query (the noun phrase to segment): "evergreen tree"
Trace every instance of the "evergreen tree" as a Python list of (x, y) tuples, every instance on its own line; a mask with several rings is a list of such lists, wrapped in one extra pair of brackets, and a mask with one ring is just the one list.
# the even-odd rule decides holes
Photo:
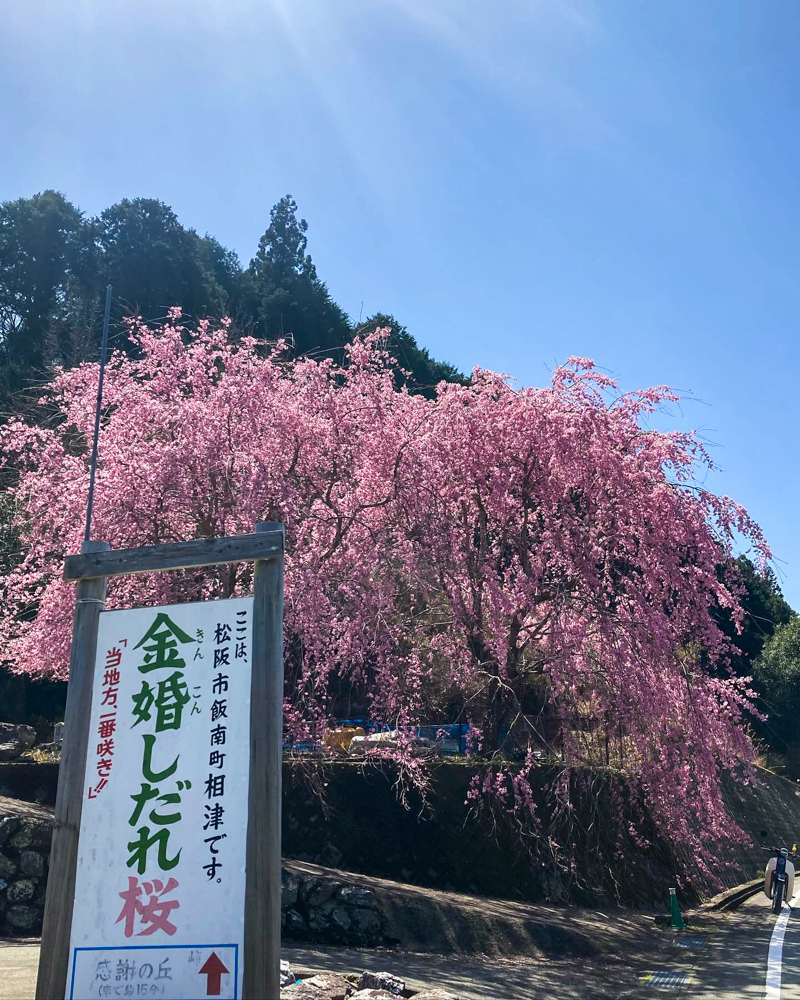
[(794, 615), (790, 620), (780, 625), (764, 646), (763, 653), (755, 660), (753, 672), (755, 684), (759, 692), (759, 706), (769, 718), (761, 725), (769, 741), (779, 752), (783, 753), (800, 743), (797, 721), (800, 710), (800, 617)]
[[(785, 717), (780, 707), (785, 699), (784, 683), (780, 676), (776, 658), (784, 660), (783, 653), (778, 657), (779, 646), (774, 644), (774, 638), (797, 616), (783, 596), (773, 570), (760, 572), (749, 558), (741, 556), (720, 567), (719, 573), (723, 582), (732, 586), (743, 585), (745, 590), (741, 597), (741, 606), (744, 613), (740, 630), (728, 609), (717, 607), (711, 611), (720, 629), (732, 642), (732, 653), (729, 664), (717, 666), (718, 675), (725, 678), (731, 670), (739, 677), (755, 677), (758, 693), (757, 708), (769, 717), (765, 722), (754, 717), (752, 721), (754, 733), (782, 755), (786, 749)], [(772, 657), (764, 659), (769, 648), (776, 651)]]
[(331, 353), (342, 347), (352, 335), (347, 315), (331, 298), (325, 285), (318, 277), (314, 263), (307, 251), (307, 220), (297, 218), (297, 205), (290, 195), (286, 195), (271, 210), (269, 227), (261, 238), (257, 254), (250, 264), (247, 279), (252, 312), (257, 318), (259, 332), (269, 339), (288, 338), (296, 354), (315, 352)]
[(778, 626), (785, 624), (793, 617), (794, 612), (783, 596), (774, 573), (771, 569), (761, 573), (747, 556), (740, 556), (721, 571), (723, 582), (732, 569), (745, 588), (741, 603), (745, 614), (740, 632), (727, 609), (717, 609), (714, 614), (720, 628), (732, 641), (736, 649), (732, 667), (739, 676), (751, 675), (753, 661), (758, 657)]
[[(294, 354), (338, 354), (354, 333), (346, 314), (332, 299), (307, 250), (307, 221), (297, 218), (297, 205), (288, 194), (272, 208), (269, 226), (247, 271), (243, 271), (236, 255), (208, 233), (202, 237), (181, 225), (171, 208), (157, 199), (124, 199), (90, 220), (55, 190), (0, 205), (0, 398), (8, 402), (10, 393), (46, 379), (53, 364), (69, 367), (97, 355), (107, 282), (114, 287), (114, 319), (126, 313), (140, 314), (149, 322), (163, 317), (170, 306), (180, 305), (188, 317), (230, 315), (238, 332), (252, 332), (270, 339), (286, 338)], [(409, 386), (432, 397), (438, 381), (462, 379), (454, 367), (435, 361), (393, 317), (377, 313), (361, 329), (389, 326), (392, 331), (387, 347), (410, 372)]]
[(207, 233), (204, 237), (198, 239), (198, 253), (205, 270), (212, 275), (218, 286), (222, 289), (225, 299), (226, 312), (230, 315), (235, 312), (235, 306), (241, 294), (242, 288), (242, 268), (237, 254), (223, 246), (216, 238)]

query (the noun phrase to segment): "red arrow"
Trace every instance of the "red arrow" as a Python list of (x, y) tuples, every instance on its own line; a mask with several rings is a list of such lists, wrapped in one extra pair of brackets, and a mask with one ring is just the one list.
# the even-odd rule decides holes
[(207, 976), (206, 996), (219, 996), (221, 992), (221, 978), (223, 974), (229, 974), (229, 971), (214, 951), (199, 971), (199, 974)]

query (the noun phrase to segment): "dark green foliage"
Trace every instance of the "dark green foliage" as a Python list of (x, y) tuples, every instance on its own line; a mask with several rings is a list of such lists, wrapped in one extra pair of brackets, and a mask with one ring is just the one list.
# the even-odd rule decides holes
[(296, 216), (297, 205), (290, 195), (285, 195), (271, 211), (270, 225), (260, 240), (258, 251), (246, 275), (251, 311), (256, 318), (258, 333), (271, 340), (287, 338), (295, 354), (318, 353), (330, 354), (341, 349), (351, 337), (351, 328), (346, 314), (331, 298), (325, 285), (318, 277), (311, 257), (306, 253), (308, 224)]
[(794, 675), (789, 667), (791, 644), (788, 640), (791, 635), (800, 635), (797, 629), (798, 618), (783, 596), (774, 573), (770, 570), (761, 573), (747, 557), (741, 556), (721, 569), (722, 580), (733, 584), (738, 580), (745, 588), (742, 603), (745, 612), (741, 633), (737, 630), (729, 612), (719, 608), (715, 614), (720, 628), (734, 642), (734, 652), (730, 665), (737, 677), (754, 677), (754, 689), (758, 692), (757, 709), (768, 717), (765, 721), (753, 719), (754, 733), (773, 750), (783, 755), (792, 741), (800, 738), (800, 732), (792, 738), (791, 731), (797, 729), (796, 708), (800, 706), (800, 658), (796, 665)]
[(722, 579), (735, 584), (738, 576), (745, 589), (741, 602), (745, 613), (742, 633), (738, 632), (729, 612), (723, 609), (717, 610), (716, 617), (720, 628), (733, 642), (737, 651), (732, 665), (738, 676), (748, 676), (752, 671), (752, 664), (778, 626), (787, 623), (793, 616), (793, 611), (783, 596), (773, 571), (760, 572), (747, 556), (741, 556), (728, 567), (722, 569)]
[[(783, 596), (773, 571), (760, 572), (747, 556), (741, 556), (720, 567), (720, 579), (733, 588), (744, 587), (741, 601), (744, 612), (741, 633), (737, 629), (729, 611), (719, 607), (712, 612), (719, 626), (732, 642), (732, 653), (729, 665), (716, 668), (720, 676), (726, 676), (730, 669), (737, 677), (752, 677), (756, 675), (756, 664), (775, 633), (796, 617), (794, 612)], [(787, 747), (774, 711), (780, 700), (771, 686), (772, 680), (763, 674), (753, 683), (758, 695), (757, 707), (760, 712), (770, 716), (766, 722), (753, 718), (752, 723), (754, 734), (781, 755)]]
[(104, 211), (98, 219), (88, 220), (58, 192), (46, 191), (33, 197), (0, 204), (0, 394), (8, 409), (20, 404), (9, 395), (46, 379), (53, 364), (70, 365), (95, 357), (99, 343), (106, 283), (114, 285), (114, 319), (126, 314), (139, 314), (149, 321), (164, 317), (170, 305), (180, 305), (189, 317), (215, 316), (234, 311), (240, 294), (242, 272), (236, 255), (208, 236), (200, 238), (193, 230), (184, 228), (168, 206), (154, 199), (126, 199)]
[(14, 504), (9, 494), (5, 492), (0, 492), (0, 577), (8, 573), (19, 560), (20, 554), (20, 547), (19, 534), (13, 523), (15, 512)]
[(234, 318), (241, 305), (243, 271), (238, 257), (235, 252), (226, 248), (213, 236), (207, 234), (198, 240), (198, 253), (205, 269), (213, 278), (225, 296), (225, 311)]
[(800, 742), (800, 658), (800, 617), (794, 614), (789, 621), (780, 625), (764, 646), (763, 651), (753, 664), (754, 683), (760, 694), (760, 706), (769, 717), (763, 727), (768, 740), (781, 752)]
[(125, 199), (102, 213), (96, 224), (96, 243), (99, 254), (100, 286), (112, 283), (115, 297), (131, 312), (149, 320), (163, 318), (170, 306), (180, 305), (188, 316), (199, 317), (223, 313), (226, 302), (226, 291), (217, 278), (217, 271), (224, 281), (230, 279), (231, 261), (225, 258), (226, 251), (218, 245), (220, 254), (193, 231), (185, 229), (168, 206), (155, 199), (136, 198), (132, 200)]
[[(11, 674), (3, 664), (0, 656), (0, 721), (12, 721), (36, 726), (42, 738), (51, 738), (50, 723), (63, 719), (66, 696), (66, 683), (35, 680), (28, 676)], [(14, 508), (8, 493), (0, 492), (0, 578), (11, 570), (20, 557), (19, 535), (13, 524)]]
[(39, 741), (49, 742), (52, 738), (52, 724), (57, 721), (63, 721), (66, 703), (67, 683), (48, 680), (38, 680), (26, 675), (13, 674), (0, 664), (0, 721), (5, 721), (34, 726), (37, 730)]
[(92, 267), (92, 245), (90, 233), (82, 214), (58, 192), (49, 190), (28, 198), (0, 204), (0, 294), (1, 390), (4, 397), (42, 378), (48, 361), (49, 338), (53, 327), (69, 309), (73, 298), (85, 291)]
[[(228, 315), (234, 320), (234, 333), (252, 333), (270, 340), (287, 339), (291, 353), (340, 356), (354, 332), (346, 314), (332, 299), (307, 250), (307, 221), (297, 218), (297, 205), (289, 194), (271, 210), (270, 223), (247, 270), (243, 271), (236, 254), (207, 233), (203, 238), (181, 224), (169, 206), (153, 198), (124, 199), (90, 220), (56, 191), (46, 192), (0, 205), (0, 396), (9, 410), (21, 404), (10, 395), (47, 378), (53, 365), (72, 365), (97, 356), (106, 284), (112, 284), (114, 293), (115, 346), (124, 346), (118, 321), (124, 314), (141, 315), (147, 322), (162, 319), (170, 306), (180, 305), (188, 318)], [(390, 349), (411, 372), (410, 386), (430, 395), (439, 380), (462, 378), (453, 367), (435, 362), (394, 319), (378, 314), (371, 322), (392, 326)]]

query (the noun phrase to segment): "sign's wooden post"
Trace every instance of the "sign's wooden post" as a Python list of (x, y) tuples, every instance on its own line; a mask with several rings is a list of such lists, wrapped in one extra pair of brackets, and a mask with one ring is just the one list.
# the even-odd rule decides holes
[[(69, 961), (70, 936), (72, 923), (79, 834), (84, 793), (84, 778), (88, 744), (99, 615), (104, 605), (106, 590), (106, 577), (98, 576), (78, 580), (64, 731), (44, 918), (36, 994), (37, 1000), (59, 1000), (64, 997)], [(109, 551), (108, 543), (101, 541), (87, 541), (82, 544), (81, 554)]]
[[(243, 1000), (277, 999), (280, 995), (280, 952), (282, 717), (284, 691), (283, 638), (283, 555), (278, 558), (256, 560), (254, 573), (253, 647), (250, 716), (250, 767), (246, 878)], [(283, 531), (283, 525), (259, 522), (256, 533)]]

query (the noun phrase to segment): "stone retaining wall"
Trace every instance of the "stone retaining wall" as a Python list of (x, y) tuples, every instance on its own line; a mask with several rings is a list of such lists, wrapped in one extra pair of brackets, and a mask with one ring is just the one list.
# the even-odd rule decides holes
[[(300, 941), (368, 947), (386, 944), (386, 921), (375, 894), (367, 888), (340, 879), (283, 870), (281, 893), (282, 927), (285, 937)], [(41, 933), (54, 813), (49, 808), (0, 796), (0, 937), (26, 937)]]
[(386, 921), (374, 892), (361, 886), (338, 880), (301, 874), (284, 869), (282, 873), (281, 900), (283, 936), (291, 940), (366, 947), (373, 947), (390, 943), (386, 937)]
[[(389, 767), (334, 763), (325, 766), (326, 798), (324, 805), (305, 781), (301, 765), (283, 762), (283, 849), (285, 858), (447, 892), (533, 902), (560, 898), (557, 884), (547, 882), (541, 865), (533, 865), (508, 826), (492, 834), (475, 822), (465, 823), (465, 799), (477, 768), (464, 763), (441, 763), (434, 769), (429, 800), (433, 812), (426, 812), (412, 794), (409, 810), (398, 803), (394, 784), (396, 777)], [(727, 792), (733, 816), (753, 841), (727, 849), (717, 872), (727, 888), (755, 877), (764, 865), (761, 847), (773, 843), (793, 843), (800, 824), (800, 785), (763, 771), (758, 786), (731, 785)], [(572, 888), (572, 902), (591, 905), (615, 902), (614, 887), (621, 888), (623, 905), (658, 909), (667, 905), (669, 887), (675, 885), (676, 853), (691, 873), (696, 863), (653, 835), (649, 850), (632, 849), (600, 876), (596, 870), (601, 858), (594, 858), (595, 869), (581, 872), (584, 888)], [(53, 805), (58, 765), (16, 761), (0, 764), (0, 794)], [(355, 915), (347, 928), (340, 912), (333, 920), (333, 893), (320, 902), (326, 919), (322, 928), (310, 924), (305, 899), (298, 889), (298, 900), (287, 909), (287, 931), (309, 940), (322, 940), (317, 935), (330, 934), (342, 937), (371, 919)], [(611, 817), (602, 827), (608, 841), (615, 835)], [(5, 903), (5, 889), (0, 890), (0, 907)]]
[(0, 797), (0, 936), (36, 936), (41, 932), (52, 831), (52, 811), (36, 805)]

